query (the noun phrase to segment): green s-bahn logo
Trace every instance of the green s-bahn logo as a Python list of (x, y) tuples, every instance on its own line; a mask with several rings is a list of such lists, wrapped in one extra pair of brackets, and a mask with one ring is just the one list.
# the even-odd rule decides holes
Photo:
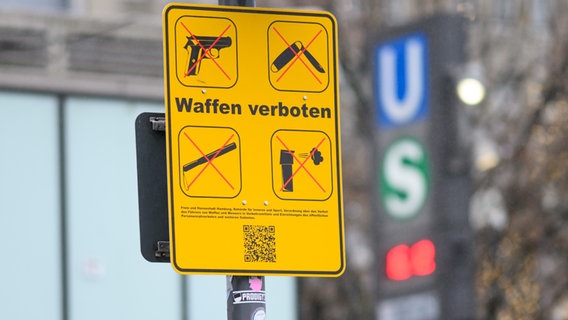
[(425, 148), (416, 139), (409, 137), (401, 137), (392, 142), (385, 151), (379, 172), (380, 190), (380, 196), (383, 206), (388, 214), (392, 217), (399, 220), (407, 220), (413, 218), (422, 210), (428, 197), (430, 185), (430, 162)]

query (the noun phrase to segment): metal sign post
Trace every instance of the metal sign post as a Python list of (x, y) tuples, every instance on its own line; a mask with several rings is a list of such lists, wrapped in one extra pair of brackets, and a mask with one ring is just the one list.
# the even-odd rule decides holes
[(227, 319), (265, 319), (264, 275), (301, 276), (340, 276), (345, 268), (345, 257), (340, 157), (339, 106), (337, 67), (337, 21), (327, 12), (254, 8), (254, 1), (219, 1), (219, 6), (171, 4), (164, 9), (164, 40), (165, 116), (171, 264), (180, 274), (212, 274), (227, 275)]
[[(257, 277), (247, 276), (230, 276), (226, 276), (227, 282), (227, 316), (228, 320), (244, 320), (249, 319), (264, 320), (266, 316), (265, 295), (265, 279), (261, 276)], [(255, 0), (219, 0), (219, 5), (227, 5), (255, 7)]]
[(219, 5), (224, 5), (241, 6), (256, 7), (255, 0), (219, 0)]
[(251, 276), (227, 276), (227, 316), (228, 320), (247, 320), (251, 319), (258, 320), (264, 320), (266, 316), (266, 306), (265, 299), (266, 295), (265, 290), (265, 279), (261, 276), (257, 277)]
[[(142, 114), (136, 119), (141, 245), (142, 256), (151, 262), (169, 262), (181, 274), (212, 274), (227, 275), (227, 315), (230, 320), (265, 319), (265, 275), (338, 277), (343, 273), (345, 266), (339, 115), (337, 40), (337, 21), (327, 12), (255, 8), (254, 0), (219, 0), (219, 6), (171, 4), (164, 10), (164, 38), (166, 114)], [(169, 211), (168, 220), (160, 213)]]

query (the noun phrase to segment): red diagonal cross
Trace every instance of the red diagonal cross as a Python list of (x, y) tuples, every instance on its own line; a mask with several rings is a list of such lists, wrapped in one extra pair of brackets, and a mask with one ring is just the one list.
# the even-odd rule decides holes
[(203, 158), (207, 161), (207, 163), (188, 185), (187, 188), (188, 190), (191, 186), (199, 177), (210, 164), (214, 168), (224, 181), (228, 184), (230, 188), (234, 190), (234, 187), (213, 163), (216, 158), (224, 147), (232, 140), (234, 134), (232, 134), (217, 152), (209, 159), (206, 155), (190, 137), (185, 131), (184, 134), (194, 146), (201, 154)]
[(293, 178), (299, 171), (299, 170), (303, 168), (306, 172), (319, 187), (324, 193), (326, 191), (323, 187), (307, 169), (304, 165), (313, 155), (318, 149), (325, 140), (325, 137), (320, 141), (316, 147), (312, 149), (310, 153), (306, 159), (302, 161), (296, 157), (295, 153), (293, 153), (289, 147), (279, 138), (281, 137), (275, 136), (288, 152), (289, 154), (293, 156), (296, 162), (300, 163), (300, 165), (290, 177), (283, 185), (280, 190), (281, 191), (286, 188), (287, 185), (291, 182)]
[(299, 60), (313, 76), (319, 84), (323, 84), (320, 80), (310, 67), (306, 63), (301, 57), (302, 55), (320, 34), (322, 32), (321, 28), (318, 32), (304, 48), (300, 52), (296, 52), (292, 47), (292, 46), (282, 35), (274, 26), (273, 28), (274, 30), (283, 41), (294, 54), (295, 56), (294, 60), (287, 67), (276, 81), (277, 83), (283, 77), (294, 64), (295, 62)]
[(211, 55), (210, 51), (227, 31), (231, 25), (228, 25), (225, 29), (207, 49), (201, 43), (189, 29), (181, 21), (180, 23), (201, 48), (204, 52), (198, 59), (194, 65), (186, 72), (185, 76), (189, 75), (189, 74), (200, 62), (206, 55), (210, 59), (215, 63), (222, 73), (226, 76), (228, 80), (231, 80), (230, 76), (226, 73), (224, 69), (218, 64), (215, 58)]

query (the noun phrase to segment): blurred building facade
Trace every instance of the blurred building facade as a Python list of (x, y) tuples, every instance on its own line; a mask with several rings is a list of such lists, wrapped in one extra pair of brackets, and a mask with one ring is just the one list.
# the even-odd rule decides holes
[[(225, 276), (179, 276), (166, 263), (148, 263), (140, 255), (134, 124), (135, 117), (142, 112), (163, 112), (163, 78), (161, 12), (166, 2), (161, 0), (1, 0), (0, 5), (0, 110), (6, 122), (0, 127), (0, 239), (7, 250), (0, 266), (1, 302), (0, 319), (82, 320), (99, 319), (221, 319), (226, 317)], [(296, 319), (296, 287), (294, 278), (268, 277), (267, 282), (267, 308), (271, 319)], [(200, 1), (213, 4), (217, 1)]]

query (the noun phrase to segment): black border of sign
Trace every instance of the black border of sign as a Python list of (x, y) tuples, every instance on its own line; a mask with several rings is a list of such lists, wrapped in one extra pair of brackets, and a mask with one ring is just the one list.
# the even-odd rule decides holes
[[(295, 16), (328, 18), (331, 22), (332, 26), (333, 51), (332, 49), (333, 67), (337, 69), (334, 75), (333, 83), (335, 102), (335, 125), (337, 164), (341, 169), (339, 107), (339, 97), (337, 71), (338, 62), (337, 51), (337, 24), (335, 18), (328, 12), (294, 11), (261, 9), (257, 8), (253, 9), (241, 7), (217, 6), (215, 7), (173, 4), (164, 9), (163, 13), (164, 57), (164, 75), (165, 91), (164, 96), (166, 112), (166, 133), (168, 137), (167, 143), (172, 142), (172, 136), (170, 118), (170, 112), (171, 92), (169, 68), (170, 64), (168, 52), (169, 45), (168, 28), (168, 13), (174, 9), (184, 9), (214, 12), (235, 12), (255, 14), (269, 14), (277, 16)], [(339, 270), (333, 271), (278, 270), (244, 270), (222, 269), (193, 269), (181, 268), (177, 263), (175, 253), (175, 229), (170, 227), (171, 231), (170, 240), (171, 262), (179, 272), (227, 275), (268, 275), (313, 276), (340, 276), (344, 271), (346, 265), (345, 261), (346, 255), (345, 250), (343, 214), (343, 204), (341, 170), (337, 169), (339, 234), (340, 264)], [(169, 212), (171, 224), (174, 224), (174, 200), (172, 195)], [(172, 168), (172, 160), (171, 147), (167, 144), (168, 159), (168, 167)], [(169, 179), (169, 190), (173, 190), (172, 179)]]

